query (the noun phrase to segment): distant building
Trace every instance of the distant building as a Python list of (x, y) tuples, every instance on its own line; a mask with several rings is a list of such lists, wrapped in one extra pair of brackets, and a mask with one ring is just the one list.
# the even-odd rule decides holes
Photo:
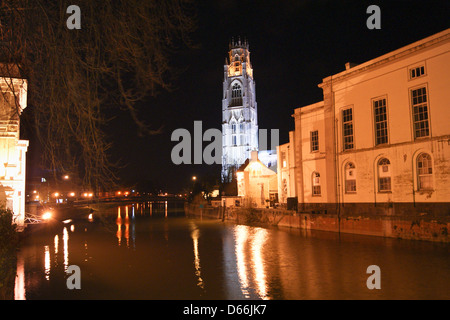
[(1, 165), (0, 174), (0, 205), (10, 209), (13, 213), (13, 221), (20, 227), (24, 225), (25, 213), (25, 182), (26, 154), (28, 147), (28, 140), (20, 140), (20, 122), (19, 118), (21, 113), (27, 106), (27, 80), (20, 78), (18, 70), (15, 66), (3, 63), (0, 67), (0, 86), (1, 90), (0, 103), (0, 161)]
[(295, 109), (295, 131), (290, 137), (290, 142), (278, 148), (278, 173), (281, 186), (280, 201), (284, 202), (288, 196), (297, 196), (300, 210), (313, 210), (332, 212), (348, 210), (392, 214), (411, 213), (426, 214), (430, 212), (449, 215), (450, 173), (450, 107), (450, 29), (441, 32), (359, 65), (347, 63), (344, 71), (325, 78), (319, 86), (323, 90), (324, 100), (314, 104)]
[(246, 162), (236, 171), (237, 179), (237, 183), (238, 195), (242, 200), (241, 204), (245, 206), (256, 207), (262, 208), (272, 206), (276, 203), (278, 203), (278, 184), (276, 172), (270, 169), (262, 162), (258, 158), (258, 151), (252, 151), (251, 158), (246, 160)]
[(254, 150), (258, 150), (258, 130), (257, 107), (255, 91), (255, 82), (253, 78), (253, 71), (250, 60), (250, 55), (248, 43), (239, 41), (230, 43), (229, 58), (225, 59), (223, 89), (222, 112), (222, 133), (223, 137), (222, 146), (222, 182), (230, 182), (233, 178), (237, 169), (250, 157), (250, 152)]

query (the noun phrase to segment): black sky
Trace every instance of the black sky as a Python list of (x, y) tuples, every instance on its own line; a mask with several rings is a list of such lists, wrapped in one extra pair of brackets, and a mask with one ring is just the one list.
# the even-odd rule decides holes
[[(174, 54), (172, 61), (178, 70), (185, 70), (173, 81), (174, 91), (164, 92), (142, 104), (140, 116), (154, 128), (164, 125), (163, 133), (155, 136), (139, 137), (127, 113), (118, 116), (111, 124), (113, 129), (108, 131), (114, 143), (112, 151), (114, 160), (120, 158), (129, 165), (119, 173), (125, 183), (149, 180), (170, 192), (175, 192), (189, 184), (193, 174), (205, 179), (206, 175), (219, 177), (220, 165), (173, 165), (170, 156), (171, 150), (177, 143), (170, 140), (171, 133), (178, 128), (185, 128), (193, 133), (193, 121), (203, 120), (203, 130), (210, 128), (221, 128), (221, 115), (223, 67), (230, 39), (239, 37), (248, 39), (256, 87), (256, 100), (258, 104), (259, 128), (280, 129), (280, 143), (287, 142), (289, 130), (293, 130), (294, 124), (291, 115), (296, 108), (323, 100), (322, 91), (317, 85), (326, 77), (344, 70), (346, 62), (362, 63), (448, 28), (450, 24), (450, 1), (360, 1), (330, 1), (321, 0), (287, 1), (280, 0), (266, 1), (227, 0), (221, 1), (194, 1), (194, 7), (197, 17), (197, 29), (192, 36), (192, 40), (199, 48), (184, 49)], [(373, 3), (381, 8), (381, 30), (369, 30), (366, 26), (367, 15), (366, 10)]]

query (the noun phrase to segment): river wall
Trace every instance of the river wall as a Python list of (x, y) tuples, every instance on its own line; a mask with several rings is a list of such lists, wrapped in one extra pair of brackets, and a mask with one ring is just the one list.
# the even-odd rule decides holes
[(449, 232), (450, 228), (450, 217), (446, 215), (436, 215), (415, 213), (398, 215), (390, 214), (388, 210), (383, 214), (377, 213), (345, 212), (341, 214), (320, 212), (316, 213), (297, 212), (292, 210), (276, 209), (263, 209), (239, 207), (213, 207), (203, 204), (185, 203), (185, 211), (188, 216), (226, 220), (241, 224), (256, 224), (264, 226), (272, 226), (347, 233), (414, 240), (421, 240), (441, 242), (450, 242)]

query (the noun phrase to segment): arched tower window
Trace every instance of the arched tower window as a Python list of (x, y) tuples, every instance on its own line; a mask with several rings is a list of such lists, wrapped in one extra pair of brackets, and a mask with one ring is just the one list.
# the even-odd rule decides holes
[(356, 193), (356, 170), (355, 166), (352, 162), (348, 162), (345, 166), (344, 170), (345, 172), (345, 193)]
[(241, 86), (237, 83), (235, 83), (232, 87), (232, 93), (231, 106), (241, 106), (242, 104), (242, 91)]
[(378, 161), (377, 167), (378, 169), (378, 191), (381, 192), (390, 192), (391, 190), (391, 166), (390, 162), (387, 158), (383, 158)]
[(416, 163), (417, 161), (417, 174), (418, 190), (429, 190), (433, 189), (433, 185), (432, 172), (433, 172), (432, 165), (432, 160), (430, 155), (426, 153), (421, 153), (417, 158)]

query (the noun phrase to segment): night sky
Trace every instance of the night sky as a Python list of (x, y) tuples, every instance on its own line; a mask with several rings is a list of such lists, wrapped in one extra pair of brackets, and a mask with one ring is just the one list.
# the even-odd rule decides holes
[[(129, 164), (119, 172), (123, 183), (146, 181), (168, 192), (177, 192), (191, 183), (191, 177), (195, 175), (202, 179), (214, 177), (220, 179), (220, 165), (173, 165), (171, 159), (171, 149), (178, 143), (170, 141), (171, 133), (178, 128), (186, 128), (193, 134), (194, 120), (203, 120), (203, 131), (209, 128), (221, 129), (221, 115), (223, 67), (231, 37), (246, 39), (249, 44), (256, 88), (259, 128), (280, 129), (280, 144), (288, 142), (288, 132), (294, 128), (294, 122), (291, 116), (296, 108), (323, 100), (322, 91), (317, 85), (326, 77), (344, 70), (346, 62), (362, 63), (450, 27), (450, 1), (325, 1), (321, 0), (289, 1), (266, 1), (224, 0), (220, 1), (195, 1), (194, 6), (197, 16), (197, 30), (190, 36), (197, 48), (183, 48), (173, 54), (172, 63), (177, 70), (182, 72), (173, 82), (174, 89), (170, 92), (162, 92), (156, 97), (150, 98), (140, 105), (140, 117), (153, 128), (164, 127), (161, 135), (139, 137), (128, 113), (118, 114), (107, 131), (113, 141), (112, 157)], [(366, 26), (367, 15), (366, 10), (373, 3), (381, 8), (381, 30), (369, 30)]]

